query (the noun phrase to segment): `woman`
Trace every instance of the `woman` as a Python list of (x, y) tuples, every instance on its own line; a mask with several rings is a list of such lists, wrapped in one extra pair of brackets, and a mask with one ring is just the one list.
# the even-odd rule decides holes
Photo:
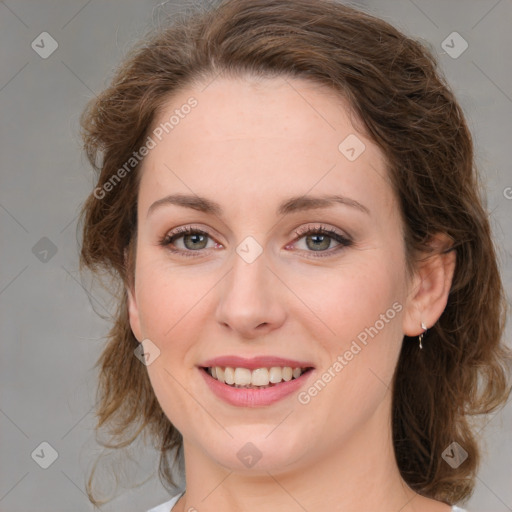
[[(127, 446), (141, 433), (149, 434), (161, 452), (160, 473), (163, 483), (173, 486), (172, 465), (178, 455), (184, 455), (186, 489), (153, 511), (308, 510), (450, 512), (473, 491), (480, 456), (471, 416), (492, 411), (505, 402), (510, 391), (507, 368), (511, 356), (501, 340), (505, 318), (505, 302), (487, 215), (480, 201), (471, 137), (461, 109), (427, 49), (381, 20), (329, 0), (227, 0), (207, 13), (196, 12), (155, 35), (129, 56), (106, 91), (89, 105), (82, 120), (86, 150), (100, 177), (83, 210), (82, 266), (111, 272), (120, 284), (119, 310), (100, 362), (99, 428), (109, 427), (113, 446)], [(95, 500), (91, 474), (88, 495)]]

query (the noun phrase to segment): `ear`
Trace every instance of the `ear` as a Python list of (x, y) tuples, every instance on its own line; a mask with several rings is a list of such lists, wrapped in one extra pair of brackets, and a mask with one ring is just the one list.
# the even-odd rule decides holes
[(421, 326), (422, 321), (428, 329), (435, 324), (445, 309), (450, 291), (456, 263), (456, 255), (455, 250), (450, 250), (453, 241), (445, 234), (435, 234), (429, 244), (433, 248), (432, 252), (427, 252), (420, 256), (410, 289), (403, 317), (403, 331), (405, 335), (413, 337), (423, 333)]
[[(125, 286), (128, 312), (130, 325), (133, 333), (136, 339), (140, 342), (144, 339), (142, 332), (140, 319), (138, 307), (136, 298), (135, 289), (135, 277)], [(130, 268), (127, 264), (128, 253), (125, 249), (125, 267)]]
[(136, 339), (137, 339), (140, 343), (143, 339), (138, 308), (135, 296), (134, 291), (131, 286), (127, 286), (126, 289), (129, 320), (131, 328)]

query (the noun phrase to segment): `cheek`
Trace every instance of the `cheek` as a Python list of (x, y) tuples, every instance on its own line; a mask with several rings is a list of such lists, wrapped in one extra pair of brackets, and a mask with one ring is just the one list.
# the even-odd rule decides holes
[[(397, 320), (402, 298), (402, 283), (395, 271), (383, 269), (382, 262), (375, 266), (369, 261), (357, 265), (353, 265), (331, 271), (327, 279), (316, 280), (317, 283), (323, 281), (327, 285), (311, 290), (310, 279), (303, 280), (300, 293), (306, 297), (308, 305), (315, 311), (328, 329), (333, 340), (339, 340), (341, 349), (348, 340), (355, 339), (368, 328), (377, 324), (378, 331), (388, 331), (390, 326), (400, 324)], [(305, 293), (309, 286), (309, 292)], [(363, 334), (360, 339), (364, 338)]]
[(179, 431), (188, 431), (192, 428), (190, 424), (191, 418), (199, 418), (205, 411), (198, 410), (196, 401), (190, 399), (190, 395), (183, 391), (183, 383), (190, 378), (190, 372), (193, 365), (192, 350), (195, 344), (201, 337), (198, 326), (203, 326), (207, 301), (200, 299), (204, 297), (209, 285), (199, 277), (193, 277), (193, 273), (169, 267), (168, 263), (160, 258), (145, 258), (142, 252), (137, 269), (137, 301), (142, 330), (145, 338), (149, 338), (159, 349), (159, 356), (147, 368), (149, 378), (157, 399), (168, 418)]
[(328, 355), (323, 370), (336, 375), (334, 388), (343, 387), (342, 395), (348, 400), (359, 397), (361, 392), (380, 395), (386, 390), (385, 386), (391, 381), (398, 357), (402, 339), (403, 281), (398, 271), (399, 265), (383, 265), (382, 258), (375, 258), (374, 263), (369, 258), (365, 263), (358, 264), (332, 275), (327, 289), (322, 293), (317, 293), (318, 315), (329, 329), (323, 339), (319, 339)]
[(172, 268), (161, 258), (153, 258), (147, 257), (142, 250), (136, 271), (137, 304), (142, 327), (146, 337), (155, 339), (162, 344), (173, 331), (187, 323), (189, 314), (203, 293), (198, 288), (199, 281), (189, 272), (186, 276), (183, 270)]
[(155, 341), (160, 345), (165, 338), (166, 333), (172, 328), (175, 315), (184, 303), (176, 300), (176, 291), (174, 293), (158, 273), (154, 271), (139, 273), (139, 286), (137, 292), (138, 307), (141, 324), (145, 337), (149, 338)]
[(309, 402), (316, 419), (315, 423), (318, 428), (327, 428), (339, 434), (340, 443), (343, 439), (342, 430), (346, 434), (369, 419), (389, 395), (401, 343), (401, 315), (402, 307), (398, 284), (391, 273), (361, 273), (337, 281), (332, 280), (328, 293), (324, 295), (324, 304), (319, 315), (335, 333), (316, 340), (323, 345), (326, 355), (316, 381), (299, 397), (302, 403)]

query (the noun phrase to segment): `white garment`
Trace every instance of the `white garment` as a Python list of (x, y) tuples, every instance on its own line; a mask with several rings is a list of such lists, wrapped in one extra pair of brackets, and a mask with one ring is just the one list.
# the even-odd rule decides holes
[[(183, 492), (175, 496), (170, 500), (155, 507), (146, 512), (170, 512), (179, 499), (184, 493), (184, 490)], [(454, 505), (451, 510), (453, 512), (469, 512), (464, 509), (460, 508)]]
[(155, 507), (147, 511), (148, 512), (170, 512), (179, 499), (184, 493), (184, 490), (183, 492), (175, 496), (170, 500)]

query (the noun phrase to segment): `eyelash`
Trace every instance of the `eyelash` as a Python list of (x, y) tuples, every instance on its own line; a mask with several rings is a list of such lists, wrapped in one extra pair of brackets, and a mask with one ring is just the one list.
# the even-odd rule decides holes
[[(339, 243), (335, 248), (327, 251), (305, 251), (318, 254), (313, 258), (327, 257), (345, 248), (353, 245), (353, 241), (348, 237), (337, 232), (322, 225), (318, 225), (314, 227), (308, 226), (295, 231), (297, 238), (291, 243), (294, 244), (303, 238), (311, 234), (320, 235), (325, 235)], [(180, 238), (188, 234), (197, 234), (206, 236), (211, 238), (208, 232), (190, 226), (181, 227), (163, 237), (158, 243), (172, 252), (187, 257), (197, 257), (201, 255), (192, 253), (200, 253), (206, 249), (203, 249), (195, 251), (191, 250), (171, 249), (171, 244)]]

